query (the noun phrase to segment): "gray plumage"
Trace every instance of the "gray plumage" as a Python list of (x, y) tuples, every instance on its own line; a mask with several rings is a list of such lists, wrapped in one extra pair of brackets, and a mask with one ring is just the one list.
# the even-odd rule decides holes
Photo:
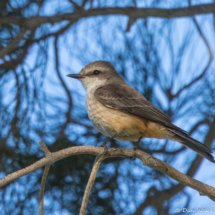
[(118, 74), (113, 66), (109, 62), (103, 61), (96, 61), (85, 66), (79, 74), (70, 74), (69, 77), (75, 78), (80, 80), (84, 86), (87, 94), (86, 101), (86, 106), (89, 117), (94, 126), (103, 134), (110, 137), (121, 131), (119, 135), (114, 138), (123, 141), (131, 141), (146, 137), (162, 139), (169, 139), (177, 141), (188, 147), (207, 159), (212, 162), (215, 163), (213, 156), (211, 155), (212, 151), (208, 147), (189, 136), (187, 132), (172, 124), (170, 118), (152, 104), (141, 94), (125, 82)]
[(96, 90), (94, 94), (95, 98), (103, 105), (109, 108), (111, 108), (130, 114), (135, 115), (140, 117), (162, 125), (166, 127), (170, 132), (174, 134), (172, 139), (177, 141), (188, 147), (196, 152), (210, 161), (215, 163), (213, 156), (211, 155), (212, 151), (206, 146), (202, 144), (196, 140), (188, 136), (187, 132), (172, 124), (170, 118), (157, 108), (149, 102), (147, 101), (145, 97), (133, 88), (126, 84), (126, 85), (109, 84), (101, 87)]

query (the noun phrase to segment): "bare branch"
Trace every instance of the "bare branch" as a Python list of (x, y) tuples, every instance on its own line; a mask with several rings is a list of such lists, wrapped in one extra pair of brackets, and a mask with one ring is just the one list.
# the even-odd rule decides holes
[[(177, 184), (167, 189), (161, 190), (155, 190), (153, 195), (148, 195), (150, 191), (149, 189), (147, 195), (147, 196), (143, 203), (141, 203), (138, 207), (136, 211), (133, 215), (143, 214), (142, 213), (144, 209), (150, 206), (155, 206), (155, 207), (160, 204), (162, 205), (165, 201), (167, 201), (177, 194), (179, 192), (183, 190), (185, 186), (185, 184)], [(190, 131), (189, 134), (190, 136), (200, 125), (204, 124), (211, 124), (211, 126), (210, 127), (203, 143), (209, 147), (212, 144), (215, 137), (214, 131), (215, 127), (215, 120), (212, 124), (211, 123), (208, 119), (203, 119), (205, 120), (200, 121), (196, 124), (193, 127)], [(190, 166), (190, 167), (186, 173), (186, 175), (191, 176), (191, 177), (196, 173), (203, 158), (202, 157), (197, 155)]]
[(72, 0), (69, 0), (69, 3), (70, 1), (73, 5), (75, 9), (80, 10), (83, 8), (77, 4), (77, 3)]
[(6, 47), (1, 50), (0, 51), (0, 58), (3, 58), (5, 55), (10, 54), (11, 50), (12, 52), (13, 50), (18, 43), (19, 45), (20, 39), (21, 41), (26, 32), (26, 29), (22, 29), (17, 36), (17, 37), (14, 38)]
[(48, 164), (47, 166), (46, 164), (44, 171), (41, 183), (40, 191), (39, 202), (39, 215), (43, 215), (43, 201), (45, 186), (46, 181), (48, 173), (50, 168), (50, 164)]
[(95, 160), (93, 168), (91, 172), (90, 177), (87, 184), (84, 195), (82, 202), (82, 203), (79, 215), (85, 215), (86, 211), (89, 198), (91, 190), (94, 184), (101, 162), (106, 158), (103, 154), (101, 155), (96, 157), (96, 160)]
[(62, 127), (61, 132), (60, 130), (60, 134), (61, 136), (64, 131), (66, 127), (70, 121), (70, 115), (73, 105), (73, 103), (70, 91), (69, 90), (60, 73), (59, 66), (59, 60), (58, 53), (59, 55), (57, 43), (58, 39), (58, 37), (55, 37), (54, 46), (55, 53), (56, 71), (62, 85), (66, 92), (68, 98), (69, 104), (68, 109), (66, 113), (66, 119), (67, 119), (63, 126)]
[(39, 143), (44, 152), (46, 157), (50, 156), (51, 154), (51, 153), (46, 146), (44, 142), (40, 141), (39, 142)]
[(0, 17), (0, 24), (7, 24), (9, 23), (17, 25), (24, 26), (29, 29), (30, 29), (45, 23), (54, 23), (63, 21), (68, 20), (73, 22), (85, 17), (97, 16), (106, 15), (124, 15), (131, 16), (136, 19), (141, 18), (154, 17), (169, 18), (184, 17), (193, 16), (198, 14), (202, 14), (215, 13), (215, 6), (212, 2), (211, 4), (205, 4), (197, 5), (189, 7), (175, 8), (166, 9), (156, 8), (147, 8), (125, 7), (126, 8), (116, 7), (96, 8), (87, 10), (83, 10), (71, 13), (61, 14), (56, 15), (52, 16), (40, 16), (28, 18)]
[(131, 17), (130, 16), (127, 24), (126, 32), (129, 32), (131, 27), (136, 21), (138, 19)]
[(137, 7), (136, 0), (132, 0), (133, 3), (135, 7)]
[[(180, 172), (168, 164), (150, 155), (143, 151), (136, 149), (138, 150), (119, 148), (109, 148), (107, 157), (123, 157), (121, 156), (140, 158), (138, 159), (142, 160), (143, 165), (153, 168), (167, 175), (180, 183), (190, 187), (206, 195), (214, 201), (215, 201), (215, 188), (203, 183), (188, 176)], [(4, 178), (0, 180), (0, 188), (20, 177), (25, 175), (38, 169), (50, 163), (53, 163), (69, 156), (81, 154), (88, 154), (99, 155), (103, 153), (104, 149), (100, 147), (86, 146), (76, 146), (68, 148), (52, 153), (52, 157), (47, 157), (43, 158), (31, 165), (25, 168), (8, 175)]]
[(186, 85), (177, 92), (176, 94), (172, 95), (171, 94), (171, 99), (179, 96), (181, 93), (183, 91), (191, 86), (203, 77), (206, 73), (212, 61), (213, 55), (212, 57), (212, 52), (207, 40), (203, 34), (194, 16), (193, 19), (193, 20), (200, 35), (205, 43), (206, 46), (208, 50), (209, 55), (209, 59), (208, 63), (205, 68), (201, 75), (200, 75), (188, 84)]
[(87, 0), (83, 0), (81, 7), (84, 8), (85, 4), (86, 4)]
[(67, 25), (55, 32), (50, 33), (43, 36), (37, 39), (32, 39), (31, 41), (32, 43), (42, 41), (40, 40), (44, 40), (48, 38), (49, 37), (53, 36), (57, 37), (62, 34), (67, 30), (69, 29), (69, 27), (74, 23), (69, 22)]
[[(40, 190), (39, 203), (39, 214), (42, 215), (43, 215), (43, 201), (45, 186), (46, 181), (49, 170), (52, 162), (50, 162), (50, 163), (46, 165), (44, 170), (42, 179), (41, 184)], [(49, 151), (44, 142), (40, 141), (39, 142), (39, 143), (44, 152), (46, 157), (48, 158), (52, 156), (52, 153)]]

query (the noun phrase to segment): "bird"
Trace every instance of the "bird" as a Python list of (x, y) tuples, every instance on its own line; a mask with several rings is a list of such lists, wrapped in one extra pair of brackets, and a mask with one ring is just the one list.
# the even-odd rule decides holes
[(113, 139), (121, 141), (137, 141), (137, 144), (144, 138), (169, 139), (180, 143), (196, 152), (203, 157), (214, 163), (215, 163), (214, 157), (211, 155), (212, 151), (205, 145), (194, 139), (187, 134), (187, 132), (173, 124), (168, 116), (152, 104), (140, 93), (125, 82), (117, 72), (112, 64), (106, 61), (96, 61), (87, 65), (81, 70), (79, 74), (68, 74), (67, 76), (81, 81), (86, 91), (86, 97), (85, 104), (88, 115), (94, 127), (100, 132), (110, 138), (101, 145), (106, 146), (107, 142)]

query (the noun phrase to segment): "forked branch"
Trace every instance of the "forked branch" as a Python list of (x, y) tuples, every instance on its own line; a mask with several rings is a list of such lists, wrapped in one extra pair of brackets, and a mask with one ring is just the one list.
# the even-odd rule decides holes
[[(141, 150), (136, 149), (138, 150), (119, 148), (108, 148), (108, 153), (105, 158), (112, 157), (134, 157), (142, 160), (143, 165), (153, 168), (167, 175), (178, 182), (190, 187), (205, 195), (206, 195), (214, 201), (215, 201), (215, 188), (203, 183), (188, 176), (180, 172), (173, 167), (166, 163), (152, 156)], [(51, 156), (45, 157), (41, 159), (33, 164), (25, 168), (8, 175), (4, 178), (0, 180), (0, 188), (8, 184), (18, 178), (22, 176), (30, 173), (48, 164), (53, 163), (69, 156), (81, 154), (92, 154), (97, 156), (103, 153), (104, 149), (100, 147), (88, 146), (75, 146), (71, 147), (55, 152), (51, 153)]]

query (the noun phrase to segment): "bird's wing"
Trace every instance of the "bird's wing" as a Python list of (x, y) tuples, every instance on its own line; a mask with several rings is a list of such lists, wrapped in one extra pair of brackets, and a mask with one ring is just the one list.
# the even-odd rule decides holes
[(208, 147), (194, 139), (188, 136), (186, 132), (178, 127), (172, 124), (170, 118), (167, 116), (157, 108), (147, 101), (146, 98), (137, 91), (128, 85), (124, 84), (118, 85), (114, 84), (110, 84), (99, 88), (95, 91), (94, 95), (99, 102), (106, 107), (111, 108), (130, 114), (135, 115), (162, 125), (167, 128), (169, 132), (173, 133), (173, 139), (181, 143), (190, 148), (198, 153), (202, 156), (214, 163), (215, 161), (212, 155), (211, 156), (212, 151)]
[(124, 84), (119, 85), (115, 84), (110, 84), (99, 88), (95, 91), (94, 95), (97, 100), (103, 105), (109, 108), (111, 108), (130, 114), (135, 115), (154, 122), (168, 126), (172, 126), (170, 118), (157, 108), (148, 101), (147, 101), (145, 97), (133, 88), (128, 85)]

